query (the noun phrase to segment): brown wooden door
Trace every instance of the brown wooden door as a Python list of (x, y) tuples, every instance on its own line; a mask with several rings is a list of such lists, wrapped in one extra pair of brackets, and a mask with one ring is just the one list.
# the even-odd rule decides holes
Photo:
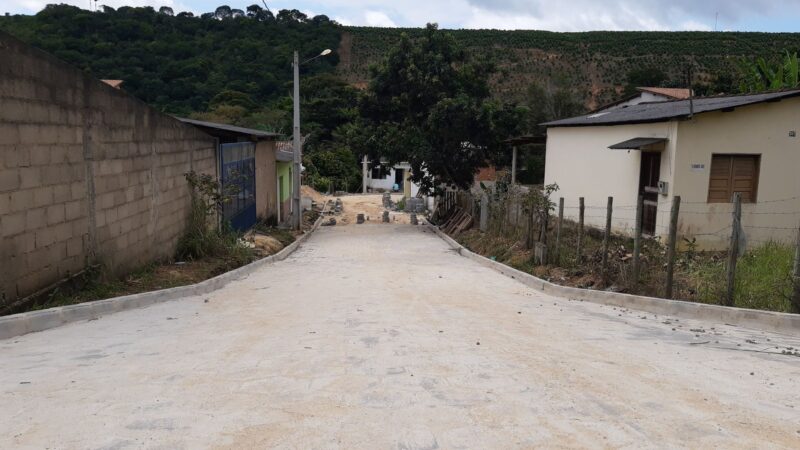
[(643, 234), (653, 235), (655, 234), (658, 203), (658, 183), (660, 179), (660, 168), (661, 152), (641, 152), (641, 162), (639, 186), (639, 195), (643, 196), (642, 228)]

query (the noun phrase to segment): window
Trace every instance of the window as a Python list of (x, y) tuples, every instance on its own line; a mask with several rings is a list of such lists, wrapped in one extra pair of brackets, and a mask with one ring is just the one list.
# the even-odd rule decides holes
[(731, 203), (734, 192), (739, 192), (743, 203), (756, 203), (760, 163), (760, 155), (720, 155), (714, 154), (712, 158), (710, 173), (708, 203)]
[(373, 167), (371, 171), (371, 177), (372, 179), (381, 180), (387, 177), (389, 173), (388, 169), (382, 165), (378, 165), (374, 167)]

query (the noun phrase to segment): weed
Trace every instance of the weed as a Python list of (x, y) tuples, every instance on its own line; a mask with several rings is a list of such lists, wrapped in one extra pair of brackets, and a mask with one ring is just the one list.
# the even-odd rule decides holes
[(253, 259), (252, 251), (240, 242), (240, 237), (226, 222), (219, 227), (214, 226), (213, 221), (221, 211), (224, 200), (229, 197), (221, 192), (219, 184), (214, 178), (206, 174), (198, 174), (192, 171), (184, 175), (191, 188), (191, 207), (186, 229), (177, 246), (176, 257), (182, 260), (192, 260), (207, 257), (221, 257), (229, 260), (231, 268), (240, 266), (249, 262)]

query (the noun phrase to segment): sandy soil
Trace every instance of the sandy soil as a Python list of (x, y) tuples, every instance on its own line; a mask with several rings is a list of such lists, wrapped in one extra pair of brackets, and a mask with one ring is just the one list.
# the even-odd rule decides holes
[[(364, 213), (368, 223), (374, 223), (383, 224), (382, 219), (382, 214), (385, 209), (382, 205), (382, 194), (367, 194), (365, 195), (349, 195), (340, 197), (343, 203), (343, 212), (340, 218), (337, 218), (337, 224), (345, 225), (356, 224), (357, 213)], [(390, 223), (399, 224), (408, 224), (410, 220), (407, 213), (400, 211), (390, 211)], [(402, 199), (403, 194), (392, 194), (392, 199), (395, 203)]]
[(323, 448), (328, 449), (593, 448), (800, 448), (800, 358), (778, 354), (780, 348), (800, 347), (797, 337), (573, 301), (541, 293), (456, 254), (425, 226), (365, 225), (321, 228), (288, 259), (268, 266), (211, 294), (181, 299), (0, 341), (0, 448)]

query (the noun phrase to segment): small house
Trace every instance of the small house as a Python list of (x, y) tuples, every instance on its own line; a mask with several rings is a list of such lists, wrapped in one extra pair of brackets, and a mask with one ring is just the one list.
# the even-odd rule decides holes
[(398, 163), (391, 166), (382, 161), (382, 163), (375, 165), (370, 169), (365, 167), (363, 184), (364, 183), (364, 192), (397, 192), (402, 193), (407, 198), (416, 197), (419, 190), (419, 186), (411, 180), (411, 167), (409, 163), (405, 162)]
[(622, 99), (598, 108), (593, 112), (622, 108), (644, 103), (651, 103), (678, 100), (682, 100), (690, 98), (693, 94), (693, 90), (686, 88), (643, 87), (638, 87), (634, 93)]
[(680, 196), (681, 203), (677, 229), (679, 236), (696, 242), (700, 248), (726, 248), (731, 234), (733, 193), (740, 193), (743, 202), (741, 223), (746, 238), (752, 242), (773, 240), (787, 242), (795, 239), (800, 218), (800, 139), (796, 136), (800, 124), (800, 89), (757, 94), (722, 96), (635, 104), (547, 123), (545, 184), (557, 183), (561, 189), (554, 195), (565, 199), (565, 217), (577, 219), (579, 198), (584, 197), (586, 206), (585, 223), (599, 227), (604, 226), (607, 197), (613, 197), (613, 231), (630, 234), (634, 231), (638, 198), (643, 197), (643, 230), (646, 235), (666, 237), (669, 229), (670, 211), (674, 196)]

